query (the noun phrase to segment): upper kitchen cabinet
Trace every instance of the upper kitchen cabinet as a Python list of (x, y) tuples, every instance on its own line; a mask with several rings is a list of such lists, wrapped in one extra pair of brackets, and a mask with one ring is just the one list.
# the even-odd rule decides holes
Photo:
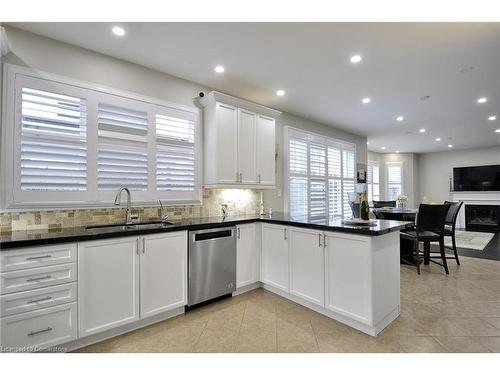
[(210, 188), (246, 187), (251, 188), (275, 188), (275, 120), (281, 112), (237, 98), (213, 91), (200, 100), (204, 108), (204, 186)]

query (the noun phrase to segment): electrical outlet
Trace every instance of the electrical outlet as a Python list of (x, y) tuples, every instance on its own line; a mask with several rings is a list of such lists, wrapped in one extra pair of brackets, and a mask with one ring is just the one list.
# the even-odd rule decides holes
[(277, 196), (280, 197), (282, 196), (282, 190), (281, 189), (277, 189)]

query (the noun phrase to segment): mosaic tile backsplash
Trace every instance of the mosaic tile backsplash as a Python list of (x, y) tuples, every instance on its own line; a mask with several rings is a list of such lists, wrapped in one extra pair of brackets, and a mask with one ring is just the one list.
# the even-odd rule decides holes
[[(81, 209), (34, 210), (23, 212), (0, 212), (0, 233), (7, 233), (20, 230), (57, 230), (62, 228), (121, 223), (125, 221), (125, 206), (106, 208)], [(197, 217), (206, 217), (221, 216), (221, 204), (227, 204), (229, 216), (237, 215), (254, 214), (259, 213), (260, 192), (256, 190), (244, 189), (204, 189), (203, 194), (203, 205), (167, 206), (165, 210), (169, 216), (169, 220), (173, 220)], [(134, 207), (132, 201), (132, 214), (139, 214), (139, 221), (152, 221), (160, 219), (160, 210), (158, 206), (148, 207)]]

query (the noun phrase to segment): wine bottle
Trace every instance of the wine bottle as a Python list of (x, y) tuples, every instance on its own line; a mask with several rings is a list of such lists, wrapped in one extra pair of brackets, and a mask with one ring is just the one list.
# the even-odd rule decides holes
[(364, 220), (368, 220), (369, 218), (369, 208), (367, 200), (363, 199), (361, 206), (361, 219)]

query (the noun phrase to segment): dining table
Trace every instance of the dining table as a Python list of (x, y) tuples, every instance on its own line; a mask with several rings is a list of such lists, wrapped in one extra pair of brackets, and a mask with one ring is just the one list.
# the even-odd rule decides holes
[[(418, 209), (409, 208), (393, 207), (384, 207), (380, 208), (373, 208), (371, 209), (373, 213), (377, 219), (388, 220), (406, 221), (410, 221), (415, 223)], [(405, 238), (400, 238), (400, 250), (401, 262), (407, 264), (409, 263), (414, 264), (413, 247), (414, 246), (413, 242)], [(427, 255), (431, 249), (426, 247), (423, 252)], [(424, 263), (427, 263), (428, 257), (426, 256)]]

